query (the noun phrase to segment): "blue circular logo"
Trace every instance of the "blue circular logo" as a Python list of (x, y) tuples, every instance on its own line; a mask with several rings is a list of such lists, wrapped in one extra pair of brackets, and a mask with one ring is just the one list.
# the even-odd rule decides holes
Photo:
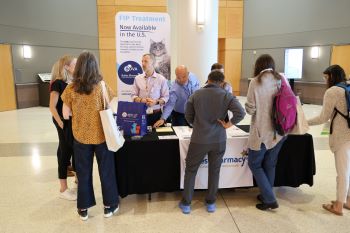
[(142, 68), (137, 62), (131, 61), (127, 61), (123, 63), (118, 67), (118, 75), (120, 80), (124, 83), (128, 85), (132, 85), (134, 82), (135, 75), (136, 76), (142, 73), (143, 73)]

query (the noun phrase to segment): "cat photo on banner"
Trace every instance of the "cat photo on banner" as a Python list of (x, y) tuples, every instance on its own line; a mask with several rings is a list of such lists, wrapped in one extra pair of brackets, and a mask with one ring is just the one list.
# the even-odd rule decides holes
[(153, 63), (156, 72), (159, 73), (164, 76), (167, 80), (171, 80), (171, 70), (170, 63), (171, 65), (170, 57), (167, 52), (165, 41), (165, 39), (164, 39), (159, 42), (153, 41), (155, 40), (150, 39), (150, 48), (149, 52), (154, 56), (154, 65)]

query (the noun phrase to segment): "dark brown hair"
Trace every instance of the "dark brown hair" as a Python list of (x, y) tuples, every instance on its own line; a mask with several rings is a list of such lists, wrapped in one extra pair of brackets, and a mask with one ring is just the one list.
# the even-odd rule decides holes
[(99, 67), (97, 61), (95, 57), (92, 53), (88, 52), (85, 52), (81, 53), (77, 60), (73, 76), (73, 80), (74, 90), (79, 93), (82, 94), (90, 94), (92, 91), (95, 85), (97, 84), (103, 79), (101, 73), (100, 75)]
[(346, 75), (343, 69), (343, 68), (338, 65), (332, 65), (327, 68), (327, 69), (323, 71), (323, 74), (328, 75), (329, 77), (327, 80), (327, 84), (328, 88), (329, 88), (341, 82), (346, 82)]
[(210, 80), (212, 82), (220, 84), (220, 83), (224, 82), (224, 78), (225, 78), (224, 74), (220, 71), (216, 70), (213, 70), (213, 72), (212, 70), (208, 76), (208, 80)]
[(272, 57), (268, 54), (264, 54), (260, 56), (259, 56), (255, 63), (254, 73), (254, 77), (258, 77), (257, 78), (259, 84), (261, 81), (261, 77), (264, 73), (268, 72), (272, 73), (275, 79), (279, 80), (282, 78), (280, 74), (279, 73), (275, 71), (275, 63)]
[(211, 71), (216, 69), (220, 69), (219, 70), (224, 68), (224, 66), (222, 64), (218, 63), (214, 63), (211, 67)]

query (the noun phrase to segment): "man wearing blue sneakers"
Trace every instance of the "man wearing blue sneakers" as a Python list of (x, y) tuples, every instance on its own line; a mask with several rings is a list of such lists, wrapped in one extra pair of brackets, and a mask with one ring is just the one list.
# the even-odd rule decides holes
[[(189, 99), (186, 105), (185, 117), (188, 123), (194, 126), (186, 159), (183, 197), (179, 204), (180, 208), (184, 214), (189, 214), (191, 210), (191, 203), (194, 190), (195, 178), (199, 167), (206, 155), (208, 155), (209, 168), (208, 175), (208, 189), (205, 201), (206, 207), (208, 212), (215, 212), (216, 208), (215, 204), (222, 158), (225, 152), (226, 146), (226, 129), (239, 122), (244, 118), (245, 112), (238, 100), (230, 93), (221, 88), (221, 85), (224, 81), (224, 75), (221, 71), (213, 70), (208, 77), (208, 84), (201, 89), (196, 91)], [(227, 123), (224, 120), (228, 110), (232, 112), (233, 116)]]

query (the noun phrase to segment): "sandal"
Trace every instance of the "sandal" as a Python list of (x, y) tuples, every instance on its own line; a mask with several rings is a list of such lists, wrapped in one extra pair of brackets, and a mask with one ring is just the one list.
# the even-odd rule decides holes
[(343, 216), (343, 213), (341, 212), (339, 212), (334, 209), (334, 205), (332, 204), (323, 204), (322, 207), (326, 210), (339, 216)]
[[(343, 208), (349, 210), (350, 210), (350, 206), (348, 206), (345, 204), (343, 204)], [(335, 201), (331, 201), (332, 204), (335, 204), (337, 202)]]

